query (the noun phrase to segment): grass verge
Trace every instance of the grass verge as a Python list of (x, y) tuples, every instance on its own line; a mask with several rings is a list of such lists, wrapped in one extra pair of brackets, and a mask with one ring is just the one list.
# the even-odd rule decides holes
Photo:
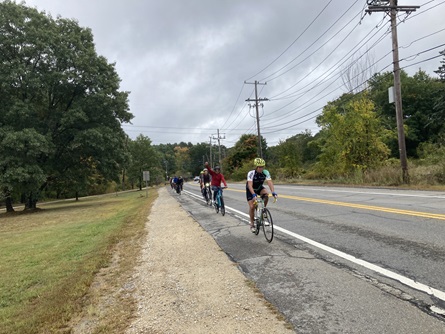
[[(156, 195), (156, 190), (150, 190), (149, 196), (145, 198), (145, 192), (131, 192), (97, 197), (83, 198), (79, 202), (67, 201), (45, 204), (43, 209), (27, 214), (19, 213), (12, 215), (4, 213), (0, 214), (0, 334), (31, 333), (55, 333), (72, 332), (72, 319), (86, 308), (95, 313), (100, 314), (90, 306), (95, 304), (90, 293), (91, 284), (100, 270), (118, 262), (112, 282), (107, 284), (107, 289), (115, 288), (123, 282), (124, 273), (129, 273), (134, 266), (140, 246), (138, 241), (144, 234), (144, 225), (152, 203)], [(110, 322), (116, 321), (124, 326), (131, 312), (131, 306), (124, 313), (120, 312)], [(113, 257), (117, 248), (121, 249), (126, 261), (120, 261)], [(108, 325), (99, 320), (97, 332), (118, 324)], [(132, 304), (130, 299), (125, 303)]]

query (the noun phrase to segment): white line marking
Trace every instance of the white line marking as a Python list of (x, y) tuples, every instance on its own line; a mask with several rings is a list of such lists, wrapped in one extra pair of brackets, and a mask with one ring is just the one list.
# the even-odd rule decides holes
[[(445, 302), (445, 292), (439, 290), (428, 286), (396, 273), (378, 266), (369, 262), (359, 259), (353, 256), (305, 237), (280, 227), (274, 224), (274, 229), (275, 229), (295, 238), (342, 258), (371, 270), (389, 278), (399, 281), (399, 282), (412, 288), (426, 293), (435, 297)], [(226, 206), (226, 210), (228, 209), (241, 215), (247, 217), (249, 220), (249, 215), (233, 208)], [(187, 192), (188, 193), (195, 196), (194, 194)]]
[[(383, 192), (368, 192), (360, 191), (340, 190), (336, 189), (314, 188), (308, 188), (306, 187), (305, 189), (320, 191), (324, 192), (328, 192), (349, 193), (354, 194), (375, 195), (396, 196), (405, 197), (409, 197), (430, 198), (435, 198), (444, 199), (445, 195), (432, 195), (410, 194), (405, 194), (390, 192), (385, 193)], [(296, 190), (295, 189), (294, 187), (278, 186), (278, 188), (284, 188)], [(274, 186), (277, 187), (277, 185)]]
[(445, 292), (441, 291), (398, 274), (389, 270), (385, 269), (366, 261), (357, 258), (353, 256), (340, 251), (333, 248), (317, 242), (310, 239), (287, 230), (278, 226), (274, 225), (275, 229), (307, 243), (333, 254), (345, 259), (349, 261), (362, 266), (378, 273), (382, 275), (398, 281), (408, 286), (417, 290), (422, 291), (439, 299), (445, 301)]

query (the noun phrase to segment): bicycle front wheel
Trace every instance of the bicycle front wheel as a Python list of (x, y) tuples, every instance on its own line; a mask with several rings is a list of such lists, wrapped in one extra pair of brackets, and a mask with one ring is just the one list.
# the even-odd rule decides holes
[(262, 222), (262, 226), (265, 238), (270, 243), (273, 239), (274, 233), (273, 222), (272, 217), (269, 210), (265, 208), (262, 213), (263, 217)]
[(218, 206), (219, 201), (218, 196), (214, 202), (214, 205), (216, 213), (219, 213), (219, 204)]

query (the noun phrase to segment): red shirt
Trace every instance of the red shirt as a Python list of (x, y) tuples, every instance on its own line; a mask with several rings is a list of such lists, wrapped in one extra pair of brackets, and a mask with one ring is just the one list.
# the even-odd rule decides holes
[(209, 174), (212, 176), (211, 185), (214, 186), (220, 187), (221, 185), (221, 181), (227, 188), (227, 184), (224, 178), (223, 174), (219, 173), (215, 173), (210, 167), (207, 167)]

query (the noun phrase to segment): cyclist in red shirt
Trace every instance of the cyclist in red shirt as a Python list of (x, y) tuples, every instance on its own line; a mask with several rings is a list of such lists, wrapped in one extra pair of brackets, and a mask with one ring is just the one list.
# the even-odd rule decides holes
[(205, 166), (208, 170), (209, 174), (212, 176), (211, 183), (211, 187), (213, 191), (213, 201), (217, 200), (216, 199), (216, 194), (219, 188), (221, 188), (221, 184), (222, 182), (226, 188), (227, 184), (219, 166), (215, 166), (214, 170), (212, 170), (208, 163), (206, 161)]

